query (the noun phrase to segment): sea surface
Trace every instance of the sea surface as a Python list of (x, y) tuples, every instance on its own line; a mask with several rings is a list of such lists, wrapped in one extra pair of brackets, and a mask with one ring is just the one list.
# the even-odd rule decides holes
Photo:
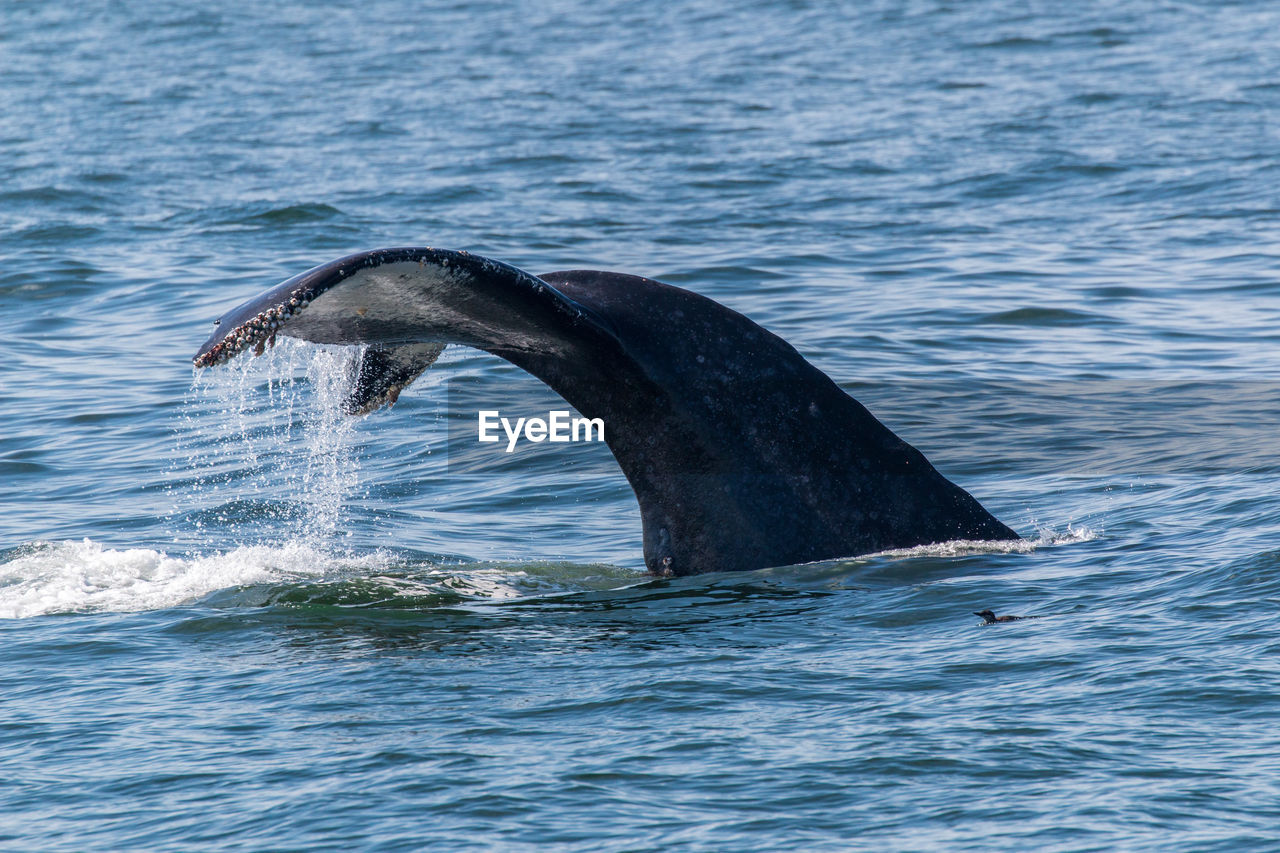
[[(1277, 850), (1280, 832), (1280, 6), (1263, 2), (700, 2), (257, 2), (14, 2), (0, 5), (0, 849), (20, 851), (227, 850)], [(389, 410), (354, 419), (337, 410), (356, 352), (284, 342), (266, 356), (195, 374), (190, 360), (222, 312), (290, 275), (353, 251), (401, 244), (466, 249), (533, 272), (594, 267), (647, 275), (717, 299), (779, 334), (1022, 535), (1021, 544), (953, 543), (816, 564), (660, 581), (643, 574), (639, 512), (621, 471), (577, 446), (470, 472), (449, 466), (447, 377), (503, 378), (514, 368), (482, 352), (453, 348)], [(1042, 617), (983, 627), (974, 610)]]

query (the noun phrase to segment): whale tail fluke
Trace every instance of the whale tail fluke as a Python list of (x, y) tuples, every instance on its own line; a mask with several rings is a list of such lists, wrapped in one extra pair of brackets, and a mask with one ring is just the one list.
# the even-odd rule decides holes
[(643, 521), (645, 562), (654, 573), (677, 574), (794, 564), (959, 539), (1016, 539), (1013, 533), (781, 339), (736, 312), (697, 294), (637, 276), (585, 270), (534, 275), (476, 255), (435, 249), (390, 249), (351, 255), (296, 276), (230, 312), (194, 359), (198, 367), (219, 363), (277, 333), (319, 343), (369, 345), (347, 410), (358, 414), (388, 403), (435, 361), (445, 343), (459, 343), (495, 353), (538, 377), (586, 417), (605, 420), (607, 442), (637, 496)]

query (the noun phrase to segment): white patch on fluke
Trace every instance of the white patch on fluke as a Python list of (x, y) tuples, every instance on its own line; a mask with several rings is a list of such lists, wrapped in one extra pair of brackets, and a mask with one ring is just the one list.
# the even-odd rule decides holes
[[(361, 269), (316, 296), (308, 310), (298, 314), (281, 326), (281, 334), (314, 343), (349, 345), (353, 343), (353, 322), (362, 320), (360, 338), (364, 343), (378, 336), (378, 329), (389, 323), (397, 329), (413, 328), (416, 335), (431, 337), (432, 329), (444, 336), (451, 330), (468, 328), (469, 315), (447, 305), (451, 301), (465, 301), (470, 288), (471, 277), (463, 272), (434, 264), (405, 261)], [(391, 340), (382, 343), (406, 343), (410, 340)]]

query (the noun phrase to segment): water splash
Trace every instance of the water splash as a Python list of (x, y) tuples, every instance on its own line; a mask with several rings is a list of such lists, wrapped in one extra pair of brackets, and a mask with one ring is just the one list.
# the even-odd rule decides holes
[(21, 618), (54, 613), (83, 612), (130, 612), (174, 607), (228, 587), (279, 580), (313, 578), (335, 568), (335, 558), (299, 542), (285, 547), (247, 546), (222, 554), (191, 558), (174, 557), (152, 549), (141, 548), (114, 550), (87, 539), (79, 542), (39, 543), (24, 547), (8, 561), (0, 562), (0, 618)]
[(318, 349), (313, 352), (307, 364), (308, 385), (315, 390), (314, 403), (304, 423), (304, 438), (307, 451), (306, 463), (302, 473), (302, 492), (311, 511), (307, 514), (307, 538), (331, 537), (337, 532), (344, 497), (358, 484), (358, 455), (353, 441), (359, 420), (343, 412), (343, 404), (354, 389), (364, 352), (363, 348), (346, 348), (336, 351)]
[(360, 421), (343, 413), (341, 405), (355, 383), (363, 348), (332, 348), (298, 344), (286, 339), (260, 359), (236, 359), (222, 369), (198, 372), (184, 405), (178, 431), (181, 463), (174, 468), (169, 492), (175, 504), (171, 516), (176, 523), (189, 522), (202, 536), (221, 531), (234, 541), (327, 543), (342, 535), (343, 501), (359, 482), (359, 456), (356, 439)]
[(355, 555), (296, 541), (279, 545), (246, 545), (206, 555), (173, 555), (150, 548), (113, 549), (89, 539), (79, 541), (35, 542), (0, 554), (0, 619), (18, 619), (61, 613), (141, 612), (195, 604), (213, 608), (325, 606), (419, 610), (468, 604), (500, 603), (593, 590), (609, 590), (635, 582), (634, 573), (608, 566), (549, 563), (520, 564), (480, 563), (449, 565), (381, 550)]

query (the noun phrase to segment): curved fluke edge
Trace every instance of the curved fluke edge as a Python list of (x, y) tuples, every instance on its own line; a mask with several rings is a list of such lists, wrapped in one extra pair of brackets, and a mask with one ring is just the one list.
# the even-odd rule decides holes
[(1003, 540), (1019, 538), (966, 492), (940, 475), (920, 452), (899, 438), (786, 342), (733, 310), (692, 292), (633, 275), (583, 270), (536, 275), (463, 251), (399, 247), (350, 255), (300, 274), (227, 313), (194, 359), (197, 368), (218, 364), (246, 349), (260, 350), (279, 334), (319, 343), (368, 345), (347, 411), (365, 412), (391, 402), (452, 343), (476, 347), (506, 359), (542, 380), (587, 418), (603, 418), (607, 443), (636, 494), (642, 516), (645, 564), (655, 573), (679, 575), (795, 564), (955, 540)]

